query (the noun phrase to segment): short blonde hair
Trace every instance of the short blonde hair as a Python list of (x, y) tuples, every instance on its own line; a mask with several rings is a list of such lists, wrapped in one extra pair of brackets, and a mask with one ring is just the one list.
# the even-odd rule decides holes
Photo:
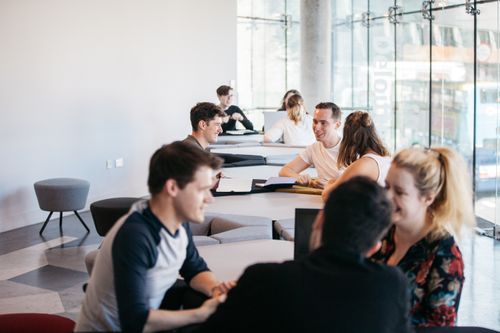
[(435, 198), (433, 202), (428, 208), (432, 221), (430, 233), (432, 238), (437, 239), (449, 232), (458, 237), (464, 226), (475, 227), (475, 217), (473, 211), (471, 186), (465, 179), (471, 179), (468, 175), (464, 160), (453, 149), (445, 147), (436, 147), (431, 149), (415, 148), (403, 149), (395, 155), (392, 163), (399, 168), (403, 168), (412, 174), (415, 184), (421, 195), (434, 194)]

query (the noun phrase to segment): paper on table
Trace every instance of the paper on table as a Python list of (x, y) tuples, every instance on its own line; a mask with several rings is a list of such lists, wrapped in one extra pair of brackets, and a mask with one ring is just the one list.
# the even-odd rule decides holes
[(252, 179), (240, 178), (221, 178), (219, 182), (219, 184), (216, 191), (219, 192), (250, 192), (252, 188)]
[(269, 187), (279, 185), (291, 185), (295, 184), (296, 181), (295, 178), (289, 177), (270, 177), (263, 185), (263, 187)]
[(241, 130), (229, 130), (225, 132), (226, 134), (235, 135), (241, 135), (253, 133), (257, 133), (253, 130), (243, 129)]

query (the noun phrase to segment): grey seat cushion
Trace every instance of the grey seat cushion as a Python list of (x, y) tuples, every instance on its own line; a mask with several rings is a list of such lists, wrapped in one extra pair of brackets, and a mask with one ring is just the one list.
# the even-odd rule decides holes
[(219, 244), (221, 243), (216, 239), (208, 236), (197, 235), (193, 235), (193, 240), (196, 246), (212, 245)]
[(290, 241), (294, 241), (295, 223), (294, 218), (289, 218), (291, 219), (287, 219), (277, 220), (274, 224), (274, 228), (278, 235), (279, 235), (280, 239), (282, 239)]
[(38, 202), (41, 209), (47, 211), (54, 211), (58, 212), (79, 210), (85, 207), (90, 185), (88, 181), (80, 179), (70, 178), (53, 178), (39, 181), (34, 184), (34, 187)]
[(218, 214), (210, 213), (205, 216), (205, 220), (202, 224), (198, 224), (190, 222), (190, 226), (194, 236), (195, 242), (197, 245), (202, 240), (196, 241), (196, 236), (207, 236), (210, 238), (215, 239), (217, 243), (233, 242), (241, 240), (264, 239), (272, 239), (272, 220), (268, 218), (230, 214)]
[(226, 243), (242, 241), (262, 239), (272, 239), (272, 233), (270, 227), (262, 226), (249, 226), (245, 227), (241, 227), (223, 232), (212, 235), (211, 237), (217, 240), (221, 243)]

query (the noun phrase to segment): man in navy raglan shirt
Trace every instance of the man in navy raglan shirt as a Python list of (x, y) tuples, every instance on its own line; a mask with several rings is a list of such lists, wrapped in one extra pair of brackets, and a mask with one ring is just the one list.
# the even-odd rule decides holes
[[(174, 142), (157, 150), (151, 158), (148, 181), (151, 199), (135, 203), (128, 214), (121, 218), (107, 234), (99, 251), (88, 285), (75, 331), (114, 331), (135, 332), (162, 331), (202, 322), (212, 313), (223, 299), (228, 290), (234, 286), (234, 281), (219, 283), (200, 256), (193, 242), (189, 226), (185, 221), (203, 223), (205, 206), (213, 200), (210, 190), (214, 182), (215, 170), (219, 170), (222, 160), (188, 143)], [(176, 280), (180, 274), (192, 289), (211, 297), (198, 308), (187, 310), (166, 310), (158, 309), (166, 293)]]

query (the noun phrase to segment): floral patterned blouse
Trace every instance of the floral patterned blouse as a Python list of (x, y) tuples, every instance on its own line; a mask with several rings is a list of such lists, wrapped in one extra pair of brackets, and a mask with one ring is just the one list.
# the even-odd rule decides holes
[[(457, 321), (457, 315), (464, 278), (463, 272), (464, 267), (461, 253), (453, 237), (448, 234), (440, 239), (432, 240), (427, 236), (412, 246), (397, 265), (406, 275), (409, 284), (411, 305), (410, 306), (411, 321), (414, 326), (455, 326)], [(394, 237), (395, 228), (393, 226), (382, 241), (382, 248), (371, 258), (377, 262), (386, 263), (395, 250)]]

